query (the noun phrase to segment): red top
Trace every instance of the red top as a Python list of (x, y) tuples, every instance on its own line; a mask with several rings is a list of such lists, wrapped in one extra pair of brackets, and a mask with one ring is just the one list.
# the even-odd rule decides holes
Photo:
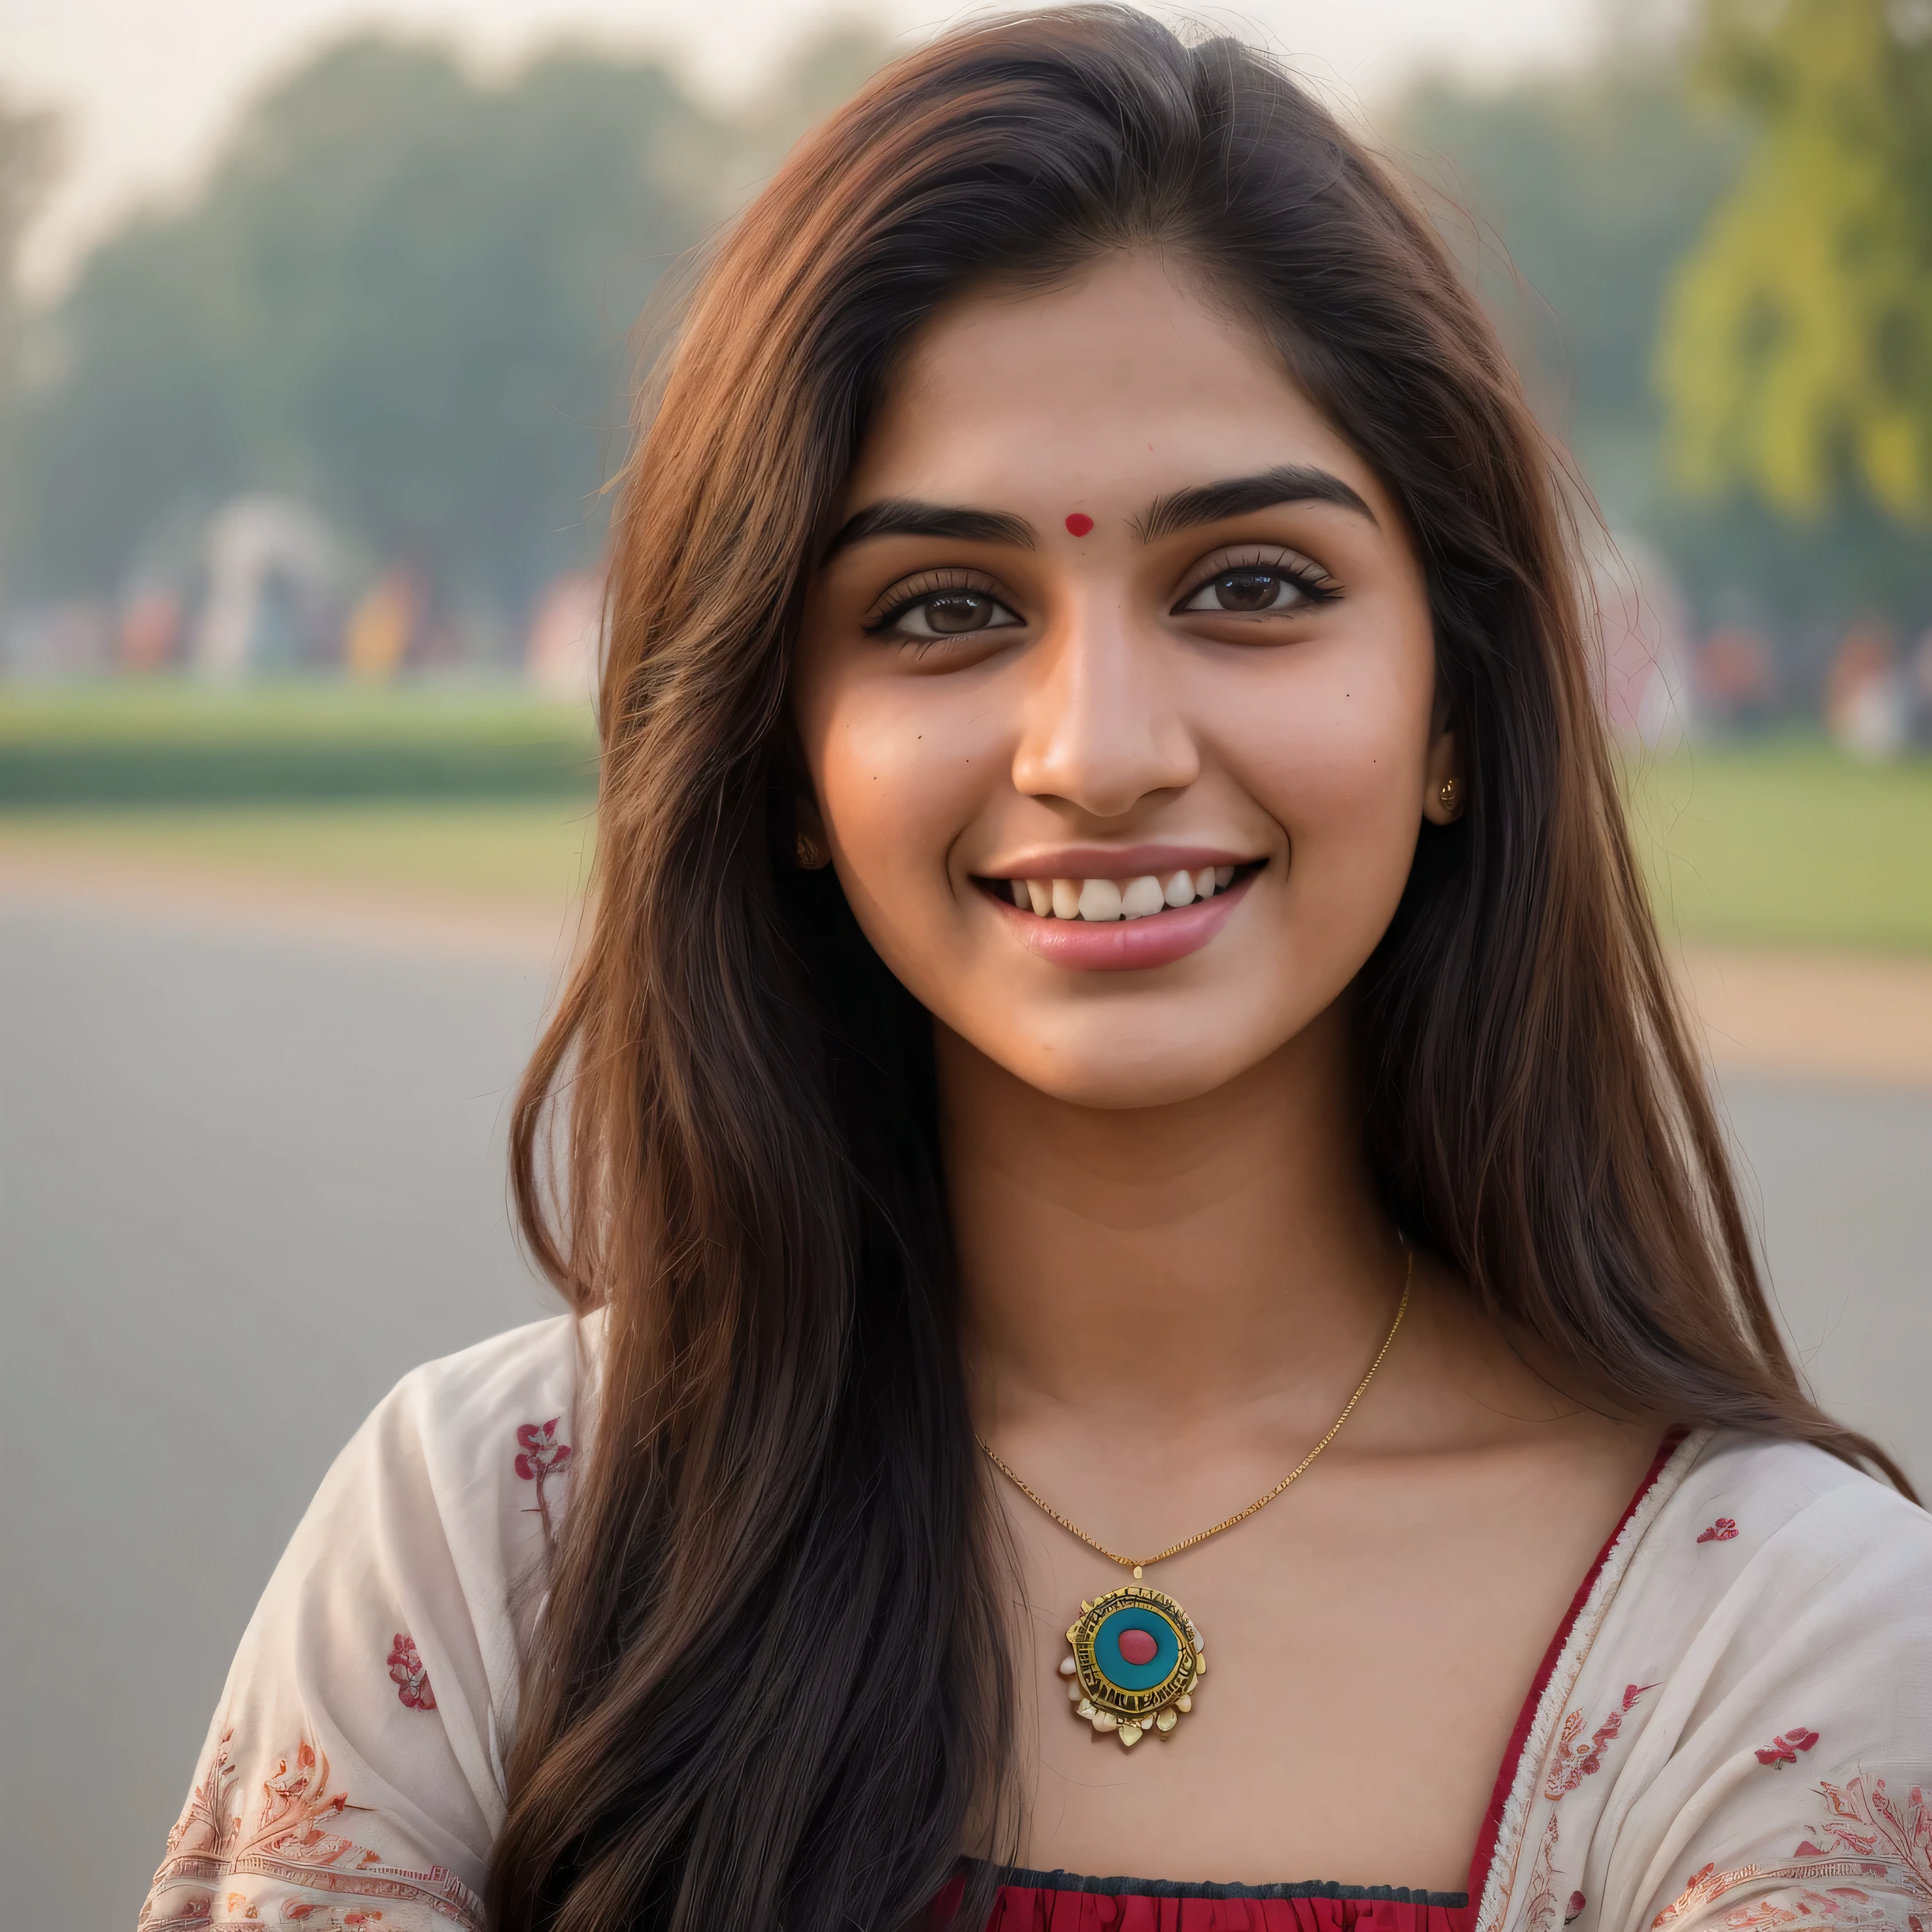
[(1155, 1881), (1082, 1879), (1068, 1874), (1022, 1872), (1000, 1891), (986, 1932), (1470, 1932), (1474, 1912), (1467, 1894), (1316, 1884), (1250, 1887), (1237, 1885), (1166, 1884)]
[[(1646, 1474), (1576, 1591), (1563, 1621), (1552, 1637), (1508, 1743), (1472, 1858), (1466, 1893), (1438, 1893), (1385, 1886), (1349, 1887), (1323, 1882), (1262, 1886), (1166, 1882), (1132, 1878), (1088, 1878), (1062, 1872), (1014, 1871), (998, 1893), (985, 1932), (1472, 1932), (1476, 1908), (1494, 1852), (1498, 1827), (1535, 1713), (1551, 1674), (1613, 1545), (1686, 1432), (1679, 1428), (1666, 1434)], [(963, 1876), (943, 1894), (935, 1917), (940, 1925), (950, 1924), (964, 1890)]]

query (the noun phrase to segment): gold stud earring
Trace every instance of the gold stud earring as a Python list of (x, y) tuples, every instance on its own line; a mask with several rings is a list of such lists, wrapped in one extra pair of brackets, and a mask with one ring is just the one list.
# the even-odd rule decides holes
[(795, 838), (795, 854), (797, 865), (801, 870), (814, 871), (823, 868), (830, 863), (831, 856), (828, 848), (807, 832), (799, 831)]
[(1442, 810), (1452, 816), (1457, 814), (1460, 810), (1460, 796), (1458, 781), (1453, 777), (1442, 782), (1438, 790), (1438, 802)]

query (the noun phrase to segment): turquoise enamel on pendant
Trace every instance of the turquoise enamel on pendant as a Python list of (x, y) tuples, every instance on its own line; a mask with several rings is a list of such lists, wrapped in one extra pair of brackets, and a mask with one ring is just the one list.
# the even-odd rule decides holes
[(1090, 1723), (1096, 1732), (1114, 1732), (1124, 1747), (1132, 1747), (1150, 1730), (1167, 1734), (1192, 1707), (1192, 1695), (1207, 1666), (1201, 1635), (1180, 1604), (1171, 1598), (1143, 1584), (1130, 1584), (1082, 1605), (1082, 1616), (1066, 1633), (1072, 1652), (1058, 1666), (1078, 1717)]

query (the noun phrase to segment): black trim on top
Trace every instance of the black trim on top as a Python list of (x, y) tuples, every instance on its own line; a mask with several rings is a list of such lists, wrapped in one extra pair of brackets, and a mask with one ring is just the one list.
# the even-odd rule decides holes
[(1162, 1881), (1126, 1876), (1090, 1877), (1060, 1870), (1044, 1871), (1010, 1868), (1002, 1873), (1001, 1883), (1018, 1888), (1096, 1895), (1186, 1898), (1271, 1900), (1308, 1898), (1382, 1902), (1451, 1910), (1467, 1909), (1470, 1901), (1467, 1892), (1448, 1893), (1390, 1886), (1352, 1886), (1322, 1881), (1251, 1886), (1234, 1882)]

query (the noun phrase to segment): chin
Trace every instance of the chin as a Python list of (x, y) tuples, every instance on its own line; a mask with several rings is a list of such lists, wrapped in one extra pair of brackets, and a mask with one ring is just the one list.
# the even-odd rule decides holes
[(1265, 1046), (1251, 1053), (1228, 1039), (1194, 1035), (1158, 1042), (1128, 1060), (1118, 1049), (1118, 1029), (1108, 1028), (1115, 1038), (1019, 1046), (1011, 1039), (975, 1043), (1010, 1073), (1055, 1101), (1101, 1111), (1126, 1111), (1180, 1104), (1211, 1092), (1268, 1055)]

